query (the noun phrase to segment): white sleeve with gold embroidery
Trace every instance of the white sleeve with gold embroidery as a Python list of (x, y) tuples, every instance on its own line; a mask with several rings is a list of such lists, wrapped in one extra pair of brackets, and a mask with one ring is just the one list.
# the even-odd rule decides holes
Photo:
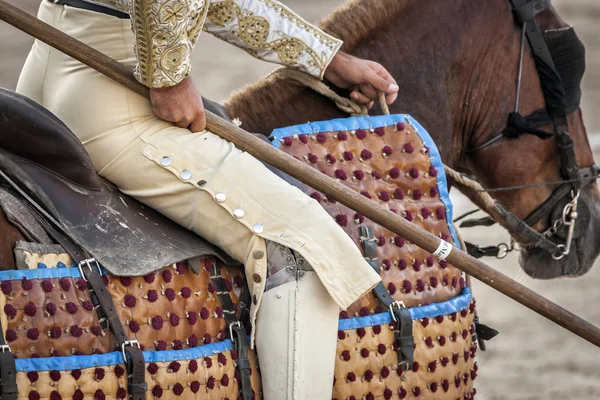
[(307, 22), (281, 3), (273, 0), (206, 0), (210, 2), (204, 30), (243, 49), (256, 58), (301, 70), (321, 79), (326, 68), (341, 46), (341, 41), (325, 33), (320, 29)]
[(145, 85), (154, 88), (172, 86), (178, 83), (188, 76), (191, 69), (191, 53), (196, 43), (208, 10), (207, 3), (203, 0), (130, 0), (130, 13), (133, 32), (135, 36), (135, 51), (138, 63), (134, 71), (136, 79)]

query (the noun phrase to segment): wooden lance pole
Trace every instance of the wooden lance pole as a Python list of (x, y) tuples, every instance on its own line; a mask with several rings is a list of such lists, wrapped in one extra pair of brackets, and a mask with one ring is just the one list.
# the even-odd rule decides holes
[[(213, 133), (234, 144), (240, 149), (275, 167), (341, 203), (431, 253), (438, 253), (445, 244), (441, 239), (404, 219), (338, 182), (299, 161), (247, 132), (207, 111), (207, 128)], [(457, 248), (453, 246), (446, 259), (449, 263), (470, 275), (593, 344), (600, 347), (600, 329), (592, 324), (538, 294)], [(0, 0), (0, 18), (10, 24), (122, 84), (131, 90), (147, 98), (149, 95), (148, 88), (136, 81), (131, 70), (112, 59), (4, 1)]]

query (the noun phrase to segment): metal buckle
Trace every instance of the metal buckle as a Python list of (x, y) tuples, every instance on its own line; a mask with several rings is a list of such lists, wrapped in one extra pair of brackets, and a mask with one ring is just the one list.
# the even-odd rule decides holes
[(99, 264), (95, 258), (90, 258), (88, 259), (82, 260), (82, 261), (78, 263), (78, 268), (80, 272), (81, 276), (84, 281), (88, 282), (86, 278), (82, 268), (83, 266), (87, 266), (87, 267), (91, 273), (93, 270), (92, 264), (96, 264), (95, 265), (101, 277), (102, 275), (102, 271)]
[(570, 253), (570, 249), (572, 242), (576, 221), (578, 217), (577, 208), (580, 195), (579, 189), (576, 193), (572, 193), (573, 200), (564, 207), (562, 214), (562, 219), (561, 221), (563, 225), (568, 226), (568, 231), (567, 238), (564, 245), (557, 245), (557, 254), (553, 254), (552, 256), (555, 260), (559, 260), (563, 258)]
[(127, 347), (131, 347), (135, 346), (139, 349), (141, 350), (141, 347), (138, 341), (139, 340), (125, 340), (121, 345), (121, 350), (123, 357), (124, 361), (127, 362), (127, 359), (125, 349)]
[(11, 353), (11, 350), (8, 344), (4, 344), (0, 345), (0, 353)]
[(233, 344), (235, 341), (233, 333), (233, 327), (235, 326), (239, 328), (243, 328), (243, 326), (241, 322), (240, 321), (236, 321), (229, 325), (230, 338)]
[(395, 301), (389, 305), (389, 310), (391, 315), (394, 322), (397, 322), (397, 319), (393, 311), (394, 307), (397, 307), (398, 311), (399, 310), (406, 307), (403, 301)]

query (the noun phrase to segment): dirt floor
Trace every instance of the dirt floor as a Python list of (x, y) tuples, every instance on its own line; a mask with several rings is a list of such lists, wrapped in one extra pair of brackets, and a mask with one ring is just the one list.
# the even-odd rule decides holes
[[(560, 328), (498, 293), (476, 282), (474, 286), (482, 321), (500, 330), (502, 334), (488, 345), (488, 352), (478, 353), (479, 377), (476, 381), (479, 399), (486, 400), (516, 399), (523, 400), (569, 399), (578, 400), (600, 399), (600, 350)], [(224, 101), (232, 91), (263, 76), (273, 69), (271, 65), (254, 60), (243, 52), (203, 34), (194, 56), (194, 75), (204, 95), (215, 100)], [(554, 0), (554, 4), (566, 21), (573, 24), (587, 47), (588, 68), (584, 83), (583, 110), (588, 132), (600, 132), (600, 115), (594, 107), (600, 100), (600, 0)], [(591, 322), (600, 326), (600, 307), (594, 305), (600, 298), (600, 264), (587, 275), (576, 280), (532, 281), (521, 272), (514, 255), (500, 261), (490, 261), (491, 265), (508, 275)], [(32, 41), (29, 37), (0, 22), (0, 87), (15, 88), (16, 80)], [(308, 20), (316, 21), (342, 2), (342, 0), (283, 0)], [(500, 229), (494, 227), (461, 232), (465, 239), (490, 244), (508, 240), (508, 235)], [(34, 14), (40, 0), (8, 0)], [(457, 214), (472, 207), (460, 194), (453, 194)], [(591, 141), (600, 145), (600, 134), (591, 135)]]

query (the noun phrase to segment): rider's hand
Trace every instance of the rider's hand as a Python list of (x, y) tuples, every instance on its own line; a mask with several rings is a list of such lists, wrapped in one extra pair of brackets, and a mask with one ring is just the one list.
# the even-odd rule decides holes
[(351, 98), (358, 103), (364, 104), (370, 107), (377, 98), (380, 92), (386, 93), (386, 104), (391, 104), (397, 99), (399, 88), (396, 82), (389, 72), (381, 65), (375, 62), (358, 58), (339, 51), (331, 62), (325, 72), (324, 78), (340, 88), (348, 89), (352, 89)]
[(173, 123), (182, 128), (187, 128), (193, 132), (200, 132), (205, 130), (206, 126), (206, 118), (202, 98), (192, 79), (188, 77), (176, 85), (171, 87), (163, 88), (150, 88), (150, 99), (152, 103), (155, 115), (162, 119)]

